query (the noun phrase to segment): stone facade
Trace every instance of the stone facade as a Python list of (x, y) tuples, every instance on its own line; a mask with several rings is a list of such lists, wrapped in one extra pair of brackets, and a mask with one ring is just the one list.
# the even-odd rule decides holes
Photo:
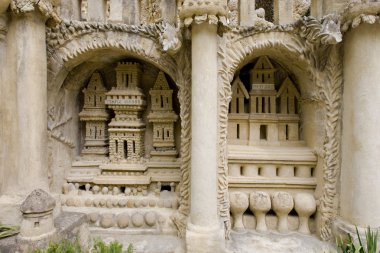
[[(377, 151), (380, 140), (377, 133), (378, 65), (377, 61), (380, 5), (378, 1), (355, 1), (279, 0), (269, 1), (225, 0), (193, 1), (144, 0), (140, 1), (112, 0), (65, 0), (58, 1), (9, 0), (0, 2), (0, 60), (1, 110), (0, 223), (22, 225), (22, 238), (33, 240), (54, 234), (53, 218), (59, 216), (61, 211), (87, 214), (88, 228), (92, 235), (120, 237), (135, 242), (140, 251), (149, 252), (153, 249), (138, 242), (154, 239), (158, 248), (171, 252), (249, 252), (254, 249), (271, 252), (266, 243), (280, 252), (327, 252), (334, 237), (354, 231), (354, 227), (380, 226), (376, 213), (380, 210)], [(55, 198), (57, 205), (50, 205), (40, 212), (30, 212), (24, 207), (35, 194), (44, 195), (53, 204), (50, 194)], [(46, 222), (39, 230), (39, 220)], [(31, 238), (35, 230), (39, 238)]]

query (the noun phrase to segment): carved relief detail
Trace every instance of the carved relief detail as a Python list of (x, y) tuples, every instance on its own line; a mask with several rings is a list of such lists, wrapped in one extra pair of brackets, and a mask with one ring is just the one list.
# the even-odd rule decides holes
[[(178, 236), (185, 237), (187, 224), (187, 220), (190, 210), (190, 188), (191, 158), (191, 81), (191, 54), (190, 50), (186, 50), (184, 49), (179, 52), (177, 59), (178, 68), (177, 77), (177, 84), (179, 87), (178, 98), (181, 106), (180, 110), (181, 126), (181, 146), (180, 155), (182, 159), (180, 170), (181, 175), (179, 208), (177, 213), (172, 218), (172, 219), (178, 230)], [(190, 44), (187, 40), (185, 48), (189, 48)]]
[(331, 222), (334, 217), (336, 217), (338, 209), (337, 202), (337, 184), (339, 180), (340, 172), (340, 163), (341, 151), (340, 147), (341, 131), (341, 116), (343, 77), (343, 72), (342, 55), (340, 46), (333, 46), (331, 49), (325, 70), (326, 74), (325, 79), (320, 80), (316, 83), (319, 89), (320, 99), (324, 102), (326, 113), (325, 135), (325, 139), (323, 147), (323, 152), (322, 156), (324, 160), (323, 169), (323, 192), (319, 202), (320, 202), (319, 207), (321, 214), (321, 222), (320, 235), (322, 239), (327, 241), (331, 239)]

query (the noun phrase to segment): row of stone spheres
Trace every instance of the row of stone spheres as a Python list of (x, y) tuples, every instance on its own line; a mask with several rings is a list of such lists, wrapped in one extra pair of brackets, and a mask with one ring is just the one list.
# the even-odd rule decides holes
[(336, 252), (336, 238), (346, 238), (348, 234), (365, 236), (366, 227), (380, 228), (379, 172), (378, 168), (380, 139), (377, 127), (379, 123), (380, 77), (378, 56), (380, 52), (380, 0), (31, 0), (1, 0), (0, 5), (0, 225), (7, 231), (0, 233), (0, 252), (28, 252), (58, 241), (78, 241), (83, 249), (91, 248), (94, 239), (117, 240), (126, 247), (132, 243), (135, 252), (213, 253), (234, 252), (296, 252), (303, 253)]

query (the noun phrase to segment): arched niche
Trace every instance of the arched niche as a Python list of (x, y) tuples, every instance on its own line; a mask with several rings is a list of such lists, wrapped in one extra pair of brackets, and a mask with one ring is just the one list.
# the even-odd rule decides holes
[[(309, 194), (313, 199), (323, 185), (323, 160), (316, 155), (316, 151), (323, 148), (325, 113), (323, 106), (313, 100), (314, 95), (318, 92), (318, 88), (315, 84), (316, 80), (310, 66), (304, 58), (294, 59), (294, 55), (285, 52), (281, 55), (277, 49), (260, 49), (240, 62), (235, 69), (231, 84), (231, 91), (232, 99), (229, 105), (227, 138), (228, 162), (229, 192), (241, 191), (249, 194), (258, 190), (273, 194), (280, 191), (289, 193), (294, 198), (299, 193)], [(281, 93), (286, 85), (298, 94), (295, 103), (296, 108), (286, 111), (284, 116)], [(264, 94), (262, 99), (270, 97), (275, 99), (272, 106), (267, 104), (267, 107), (252, 107), (252, 99), (261, 92)], [(252, 72), (257, 65), (262, 64), (263, 59), (267, 59), (274, 71), (270, 74), (265, 67), (265, 76), (261, 76), (260, 72)], [(298, 215), (294, 210), (289, 217), (289, 230), (297, 230)], [(271, 211), (267, 218), (269, 227), (274, 230), (275, 213)], [(310, 226), (312, 233), (318, 233), (318, 219), (311, 219)], [(247, 212), (244, 226), (249, 229), (255, 229), (253, 224), (249, 222), (251, 213)], [(240, 87), (240, 97), (244, 99), (244, 105), (238, 111), (237, 87)], [(260, 85), (271, 83), (266, 78), (272, 79), (273, 83), (272, 89)], [(256, 77), (260, 79), (257, 83), (251, 81)], [(288, 138), (288, 131), (296, 132), (296, 138), (291, 132)], [(244, 140), (236, 140), (239, 135)], [(257, 76), (252, 77), (252, 73), (256, 73)], [(288, 117), (285, 121), (283, 116)], [(259, 86), (254, 89), (255, 84)]]
[[(142, 73), (141, 87), (146, 97), (147, 106), (143, 112), (142, 117), (146, 124), (146, 128), (144, 136), (145, 156), (149, 156), (152, 146), (152, 124), (148, 122), (147, 117), (151, 109), (151, 105), (149, 91), (153, 86), (160, 71), (163, 71), (170, 87), (173, 91), (173, 109), (178, 116), (180, 111), (180, 106), (178, 98), (178, 87), (172, 77), (163, 69), (157, 68), (157, 66), (146, 60), (128, 55), (121, 55), (114, 51), (104, 50), (102, 55), (98, 55), (76, 65), (65, 75), (66, 77), (59, 86), (58, 78), (55, 82), (50, 83), (48, 107), (49, 113), (49, 134), (51, 137), (49, 140), (49, 167), (51, 187), (56, 192), (60, 192), (61, 187), (71, 168), (74, 161), (80, 159), (84, 143), (85, 127), (84, 123), (80, 121), (79, 114), (83, 107), (83, 90), (88, 84), (93, 73), (98, 71), (102, 77), (105, 88), (109, 90), (116, 85), (116, 79), (115, 67), (119, 61), (137, 62), (141, 65)], [(181, 121), (179, 116), (174, 128), (176, 149), (179, 151), (181, 143)], [(114, 114), (109, 110), (111, 118)]]
[(315, 101), (314, 97), (319, 92), (319, 88), (315, 83), (317, 79), (310, 63), (301, 55), (297, 58), (293, 53), (284, 51), (277, 49), (267, 49), (255, 49), (255, 53), (247, 57), (236, 66), (231, 84), (239, 76), (245, 85), (248, 92), (250, 91), (249, 76), (248, 72), (262, 55), (268, 57), (273, 64), (276, 70), (275, 75), (276, 90), (278, 91), (283, 81), (288, 77), (294, 84), (300, 93), (300, 97), (298, 100), (298, 111), (300, 118), (299, 135), (299, 139), (305, 141), (307, 146), (314, 150), (320, 150), (322, 147), (324, 139), (324, 123), (325, 117), (323, 108), (320, 103)]

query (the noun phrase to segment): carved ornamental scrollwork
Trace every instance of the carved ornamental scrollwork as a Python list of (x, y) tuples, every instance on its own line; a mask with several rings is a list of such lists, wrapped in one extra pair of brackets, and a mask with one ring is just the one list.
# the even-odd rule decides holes
[(148, 38), (154, 41), (158, 41), (161, 45), (160, 50), (174, 54), (181, 48), (181, 36), (179, 30), (167, 23), (159, 23), (136, 26), (138, 25), (117, 24), (94, 22), (86, 22), (63, 20), (58, 26), (51, 28), (47, 28), (47, 42), (50, 52), (59, 48), (69, 41), (82, 36), (97, 32), (107, 32), (111, 31), (118, 32), (122, 32), (134, 34)]
[[(191, 158), (191, 85), (191, 54), (190, 50), (183, 49), (178, 54), (176, 60), (178, 66), (177, 75), (177, 84), (179, 87), (178, 98), (181, 105), (180, 111), (181, 125), (181, 144), (180, 155), (182, 159), (180, 170), (181, 175), (180, 192), (180, 205), (177, 214), (172, 219), (178, 230), (178, 236), (183, 237), (185, 236), (187, 224), (187, 218), (190, 212), (190, 188)], [(190, 48), (189, 42), (185, 41), (186, 48)]]

